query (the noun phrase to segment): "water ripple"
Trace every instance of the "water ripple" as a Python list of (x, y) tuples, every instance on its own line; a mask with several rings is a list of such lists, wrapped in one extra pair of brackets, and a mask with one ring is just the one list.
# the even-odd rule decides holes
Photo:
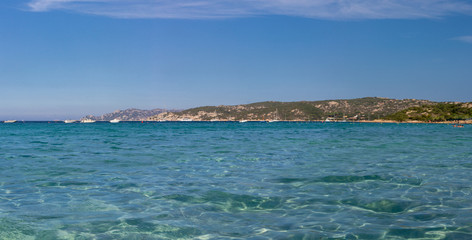
[(472, 239), (472, 186), (471, 163), (472, 128), (467, 126), (461, 130), (445, 125), (409, 124), (394, 124), (248, 123), (123, 123), (117, 124), (97, 123), (92, 125), (32, 123), (12, 125), (0, 124), (0, 239)]

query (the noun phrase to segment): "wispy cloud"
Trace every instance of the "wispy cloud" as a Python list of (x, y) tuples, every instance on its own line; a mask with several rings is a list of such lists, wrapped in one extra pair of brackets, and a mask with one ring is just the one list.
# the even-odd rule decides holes
[(64, 10), (121, 18), (177, 18), (181, 19), (224, 18), (269, 15), (280, 15), (322, 19), (405, 19), (438, 18), (449, 15), (458, 14), (472, 15), (472, 3), (464, 0), (30, 0), (28, 6), (31, 11), (41, 11)]
[(467, 43), (471, 43), (472, 45), (472, 36), (463, 36), (459, 37), (453, 38), (453, 40), (461, 41)]

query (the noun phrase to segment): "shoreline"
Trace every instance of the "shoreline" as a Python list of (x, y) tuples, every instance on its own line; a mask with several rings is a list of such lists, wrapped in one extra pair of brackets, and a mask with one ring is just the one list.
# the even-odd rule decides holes
[(449, 121), (431, 122), (419, 121), (415, 120), (407, 121), (399, 122), (401, 121), (387, 120), (378, 119), (376, 120), (365, 120), (357, 121), (357, 122), (376, 123), (411, 123), (430, 124), (472, 124), (472, 120), (463, 120)]
[[(413, 124), (447, 124), (452, 125), (456, 124), (463, 125), (468, 125), (472, 124), (472, 120), (466, 120), (446, 121), (436, 122), (414, 121), (401, 121), (403, 122), (391, 120), (375, 119), (377, 120), (369, 120), (347, 121), (331, 121), (327, 122), (324, 120), (281, 120), (277, 122), (299, 122), (304, 123), (302, 122), (310, 123), (308, 122), (325, 123), (377, 123), (384, 124), (382, 123)], [(239, 120), (218, 120), (220, 121), (200, 120), (184, 121), (176, 120), (160, 121), (150, 120), (141, 120), (139, 121), (120, 121), (125, 123), (136, 122), (156, 123), (175, 122), (195, 122), (199, 123), (212, 122), (232, 122), (239, 123)], [(53, 120), (54, 121), (41, 120), (39, 121), (31, 120), (29, 121), (18, 121), (14, 123), (5, 123), (4, 121), (0, 121), (0, 123), (10, 124), (27, 123), (63, 123), (63, 121)], [(271, 123), (267, 120), (247, 120), (247, 123), (264, 122)], [(98, 123), (107, 123), (110, 121), (95, 121)]]

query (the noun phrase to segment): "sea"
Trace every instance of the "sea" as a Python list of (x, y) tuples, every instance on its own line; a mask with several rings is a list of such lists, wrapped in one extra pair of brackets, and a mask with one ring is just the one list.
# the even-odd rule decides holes
[(0, 239), (262, 239), (472, 239), (472, 125), (458, 128), (445, 124), (346, 123), (284, 122), (267, 123), (263, 122), (137, 122), (74, 124), (51, 122), (18, 122), (9, 124), (0, 123)]

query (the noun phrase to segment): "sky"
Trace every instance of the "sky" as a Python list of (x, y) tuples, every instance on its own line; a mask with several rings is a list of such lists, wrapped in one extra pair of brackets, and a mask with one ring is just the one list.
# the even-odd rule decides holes
[(125, 108), (152, 109), (156, 108), (179, 109), (210, 105), (233, 105), (264, 101), (308, 101), (334, 99), (346, 99), (372, 96), (401, 99), (410, 98), (437, 101), (472, 102), (472, 1), (460, 0), (192, 0), (1, 0), (0, 5), (0, 119), (35, 120), (77, 119), (89, 114), (99, 115)]

